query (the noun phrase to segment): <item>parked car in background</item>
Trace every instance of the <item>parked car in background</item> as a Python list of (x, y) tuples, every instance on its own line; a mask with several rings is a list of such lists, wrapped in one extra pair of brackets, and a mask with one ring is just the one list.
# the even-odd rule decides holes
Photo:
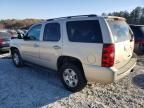
[(11, 36), (12, 37), (17, 37), (17, 31), (13, 29), (11, 29), (7, 31)]
[(5, 32), (0, 32), (0, 52), (2, 52), (9, 51), (10, 47), (10, 43), (11, 35), (9, 33)]
[(12, 58), (14, 63), (17, 67), (21, 67), (25, 61), (29, 62), (45, 67), (56, 70), (58, 71), (62, 82), (64, 86), (69, 90), (74, 92), (82, 89), (87, 83), (87, 81), (92, 82), (101, 82), (108, 83), (115, 82), (121, 79), (129, 74), (136, 64), (136, 58), (133, 54), (134, 44), (134, 40), (133, 35), (128, 24), (126, 23), (124, 18), (111, 16), (107, 17), (103, 17), (95, 15), (84, 15), (82, 16), (73, 16), (61, 18), (51, 19), (41, 23), (35, 24), (30, 28), (25, 36), (21, 39), (13, 39), (11, 42), (11, 50)]
[(20, 31), (21, 29), (24, 33), (25, 35), (29, 29), (32, 25), (31, 25), (29, 26), (28, 26), (20, 28)]
[(131, 28), (134, 34), (135, 38), (135, 52), (139, 54), (144, 54), (144, 25), (130, 25)]

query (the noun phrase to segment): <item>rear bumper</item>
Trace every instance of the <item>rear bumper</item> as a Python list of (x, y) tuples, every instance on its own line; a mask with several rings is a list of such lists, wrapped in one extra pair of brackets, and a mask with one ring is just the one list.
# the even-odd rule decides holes
[(137, 57), (134, 53), (133, 56), (129, 62), (123, 67), (119, 69), (119, 70), (115, 72), (114, 77), (114, 82), (118, 81), (119, 80), (128, 75), (135, 66), (137, 61)]
[(117, 70), (118, 69), (112, 68), (107, 68), (94, 65), (86, 65), (82, 66), (84, 67), (84, 70), (87, 81), (92, 82), (96, 82), (107, 83), (116, 82), (121, 79), (128, 75), (134, 67), (136, 64), (137, 59), (135, 55), (134, 55), (128, 63), (123, 67), (122, 68)]

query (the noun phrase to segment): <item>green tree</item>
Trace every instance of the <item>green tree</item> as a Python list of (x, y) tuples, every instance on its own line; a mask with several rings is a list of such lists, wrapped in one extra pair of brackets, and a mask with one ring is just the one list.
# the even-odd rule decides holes
[(106, 14), (112, 16), (117, 16), (126, 18), (128, 23), (131, 24), (144, 24), (144, 8), (140, 7), (136, 7), (133, 11), (129, 13), (130, 12), (124, 11), (110, 13)]
[(142, 14), (140, 20), (140, 24), (144, 24), (144, 7), (142, 10)]
[(130, 18), (130, 23), (136, 24), (140, 24), (140, 20), (142, 15), (142, 7), (138, 7), (136, 8), (131, 12), (130, 16), (131, 20)]

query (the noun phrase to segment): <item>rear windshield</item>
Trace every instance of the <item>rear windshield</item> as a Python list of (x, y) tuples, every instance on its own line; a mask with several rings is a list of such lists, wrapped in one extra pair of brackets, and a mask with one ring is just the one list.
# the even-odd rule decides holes
[(124, 41), (129, 40), (132, 38), (132, 33), (130, 29), (128, 24), (124, 21), (114, 20), (108, 20), (108, 24), (109, 24), (111, 30), (114, 37), (115, 42), (120, 42)]
[(10, 34), (9, 33), (1, 32), (0, 33), (0, 38), (10, 38)]
[(103, 42), (102, 37), (102, 35), (99, 22), (98, 20), (86, 20), (82, 21), (71, 21), (67, 22), (67, 29), (68, 37), (71, 42), (76, 42), (91, 43), (101, 43)]
[(144, 27), (140, 26), (131, 26), (131, 28), (135, 36), (136, 41), (137, 40), (144, 39)]

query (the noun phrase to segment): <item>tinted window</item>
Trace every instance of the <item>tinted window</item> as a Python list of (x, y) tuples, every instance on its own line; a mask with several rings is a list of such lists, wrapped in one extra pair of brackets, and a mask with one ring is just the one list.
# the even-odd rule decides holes
[(114, 37), (115, 42), (120, 42), (132, 39), (132, 33), (130, 29), (128, 24), (124, 21), (121, 21), (117, 20), (119, 21), (113, 20), (108, 20), (108, 24), (109, 24), (111, 30)]
[(41, 29), (42, 25), (40, 23), (39, 25), (33, 26), (30, 30), (29, 32), (28, 30), (27, 37), (30, 41), (31, 40), (39, 40), (40, 36)]
[(135, 36), (136, 41), (137, 40), (144, 39), (144, 27), (138, 26), (131, 26), (131, 28)]
[(68, 36), (70, 41), (75, 42), (79, 42), (94, 43), (102, 43), (102, 35), (99, 22), (96, 20), (86, 20), (84, 21), (73, 21), (67, 22), (67, 30)]
[(42, 40), (47, 41), (59, 41), (60, 39), (60, 24), (56, 23), (50, 23), (46, 24), (44, 31), (44, 39)]

